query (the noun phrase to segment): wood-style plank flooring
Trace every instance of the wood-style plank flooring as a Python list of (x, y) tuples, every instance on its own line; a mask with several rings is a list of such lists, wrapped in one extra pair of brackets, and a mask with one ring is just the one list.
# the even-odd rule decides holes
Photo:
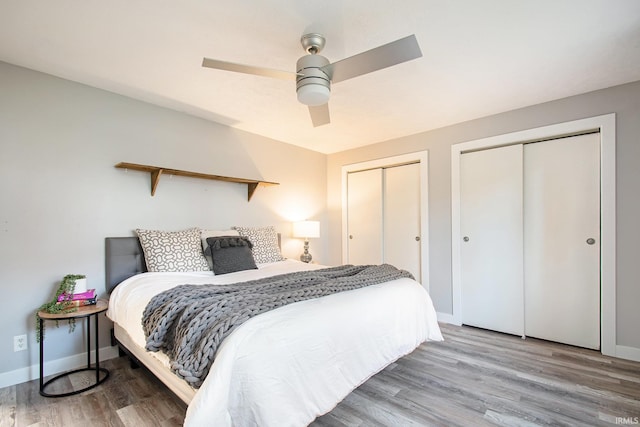
[[(534, 339), (523, 340), (517, 337), (471, 328), (441, 324), (446, 342), (424, 344), (411, 354), (394, 363), (370, 379), (348, 396), (331, 412), (317, 419), (311, 426), (548, 426), (634, 425), (640, 423), (640, 363), (606, 357), (597, 352)], [(144, 369), (131, 370), (125, 357), (106, 361), (102, 365), (111, 370), (111, 377), (101, 386), (76, 396), (54, 399), (41, 397), (38, 393), (38, 380), (0, 389), (0, 426), (177, 426), (183, 423), (186, 407)], [(60, 381), (58, 387), (73, 387), (72, 382)]]

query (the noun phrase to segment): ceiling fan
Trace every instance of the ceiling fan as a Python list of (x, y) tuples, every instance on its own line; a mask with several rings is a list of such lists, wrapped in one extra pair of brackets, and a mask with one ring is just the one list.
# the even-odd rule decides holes
[(296, 91), (299, 102), (308, 106), (312, 122), (315, 127), (330, 123), (328, 103), (330, 93), (331, 83), (336, 83), (411, 60), (421, 57), (422, 53), (414, 34), (333, 63), (318, 53), (325, 47), (325, 39), (321, 34), (311, 33), (302, 36), (300, 41), (307, 54), (297, 60), (296, 73), (234, 63), (203, 57), (202, 66), (216, 69), (296, 81)]

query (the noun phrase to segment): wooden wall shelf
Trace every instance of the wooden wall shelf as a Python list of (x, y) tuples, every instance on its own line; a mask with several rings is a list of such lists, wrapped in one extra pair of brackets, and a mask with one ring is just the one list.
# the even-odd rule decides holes
[(143, 165), (131, 163), (121, 162), (115, 165), (116, 168), (127, 169), (150, 173), (151, 183), (151, 196), (155, 195), (156, 189), (161, 176), (164, 174), (188, 177), (201, 179), (222, 181), (236, 183), (247, 184), (248, 188), (248, 200), (250, 201), (258, 186), (262, 186), (279, 185), (279, 183), (257, 180), (231, 177), (187, 171), (148, 165)]

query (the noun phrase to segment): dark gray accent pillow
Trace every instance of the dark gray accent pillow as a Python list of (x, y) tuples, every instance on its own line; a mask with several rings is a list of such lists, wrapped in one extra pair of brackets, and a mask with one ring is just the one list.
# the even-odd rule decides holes
[(207, 250), (211, 255), (213, 263), (213, 270), (214, 274), (218, 275), (251, 269), (257, 269), (257, 267), (251, 250), (253, 246), (250, 240), (244, 237), (236, 236), (223, 236), (219, 237), (210, 237), (206, 239), (208, 246)]

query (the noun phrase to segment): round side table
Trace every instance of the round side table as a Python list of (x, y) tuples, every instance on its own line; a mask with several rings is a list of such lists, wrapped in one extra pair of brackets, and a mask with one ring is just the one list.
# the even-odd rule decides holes
[[(109, 371), (105, 368), (100, 368), (99, 349), (99, 329), (98, 314), (106, 311), (108, 307), (108, 301), (100, 299), (95, 305), (91, 305), (79, 307), (77, 311), (65, 313), (56, 313), (54, 314), (41, 311), (37, 312), (40, 329), (39, 342), (40, 340), (40, 386), (39, 391), (40, 395), (47, 397), (63, 397), (77, 394), (93, 388), (102, 383), (109, 377)], [(44, 339), (43, 324), (45, 320), (57, 320), (55, 321), (74, 319), (87, 318), (87, 367), (66, 372), (56, 376), (44, 383)], [(48, 385), (59, 379), (67, 376), (71, 374), (85, 371), (95, 371), (95, 382), (81, 389), (57, 394), (48, 393), (44, 390)], [(91, 335), (90, 320), (93, 315), (95, 322), (95, 366), (91, 367)]]

